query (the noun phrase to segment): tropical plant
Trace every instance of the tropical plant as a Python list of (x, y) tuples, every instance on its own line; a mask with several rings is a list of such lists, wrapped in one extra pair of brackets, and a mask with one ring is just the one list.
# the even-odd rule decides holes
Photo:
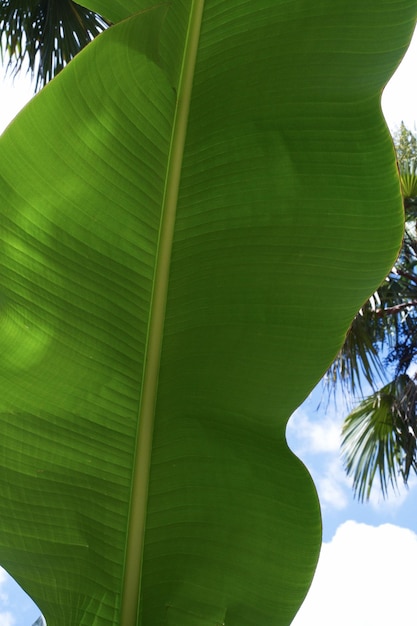
[[(389, 484), (396, 490), (398, 475), (407, 483), (411, 470), (417, 471), (417, 419), (415, 398), (417, 390), (414, 374), (417, 354), (417, 251), (416, 224), (417, 176), (416, 174), (417, 137), (402, 124), (394, 139), (403, 195), (406, 221), (402, 247), (394, 266), (379, 288), (362, 307), (353, 322), (342, 348), (325, 377), (326, 384), (330, 383), (334, 391), (339, 382), (346, 392), (360, 401), (346, 417), (342, 432), (342, 450), (347, 474), (353, 478), (354, 493), (362, 501), (370, 497), (375, 478), (378, 477), (383, 496), (387, 497)], [(364, 384), (373, 391), (368, 396), (363, 393)]]
[(0, 50), (3, 61), (7, 58), (7, 66), (13, 75), (17, 74), (25, 64), (35, 79), (35, 90), (39, 89), (60, 72), (67, 63), (86, 45), (101, 32), (110, 25), (109, 21), (96, 13), (70, 0), (10, 0), (0, 0)]
[[(403, 121), (400, 126), (392, 135), (398, 164), (400, 172), (403, 174), (415, 173), (417, 169), (417, 138), (413, 131), (407, 128)], [(405, 193), (405, 198), (417, 196), (417, 193)]]
[(360, 500), (369, 499), (375, 475), (379, 475), (382, 494), (386, 496), (390, 485), (396, 489), (397, 469), (406, 483), (411, 469), (417, 471), (415, 444), (417, 434), (416, 413), (417, 389), (415, 382), (405, 374), (399, 374), (394, 380), (363, 400), (346, 418), (343, 429), (343, 447), (345, 451), (347, 474), (353, 476), (353, 488)]
[(329, 366), (356, 311), (391, 267), (401, 242), (403, 215), (398, 179), (390, 138), (380, 111), (379, 94), (404, 53), (412, 33), (417, 10), (414, 0), (309, 1), (176, 0), (156, 6), (143, 0), (93, 0), (87, 6), (115, 24), (90, 43), (18, 116), (1, 137), (1, 212), (0, 429), (0, 562), (37, 601), (50, 626), (209, 626), (289, 626), (313, 577), (321, 540), (320, 511), (314, 486), (303, 464), (290, 452), (284, 436), (287, 420)]

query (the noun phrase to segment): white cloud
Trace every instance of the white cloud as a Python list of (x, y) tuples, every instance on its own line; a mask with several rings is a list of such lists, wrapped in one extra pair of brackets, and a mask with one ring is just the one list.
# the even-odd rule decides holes
[(15, 618), (13, 616), (10, 612), (0, 612), (0, 626), (13, 626), (16, 622)]
[(291, 626), (311, 626), (316, 623), (323, 626), (393, 626), (393, 624), (412, 623), (415, 615), (415, 564), (417, 560), (417, 535), (410, 530), (389, 524), (374, 527), (348, 520), (338, 528), (336, 533), (330, 542), (323, 544), (322, 551), (314, 580), (309, 594)]
[[(0, 134), (16, 115), (34, 95), (34, 86), (30, 74), (26, 73), (24, 68), (15, 81), (9, 74), (5, 77), (6, 69), (5, 65), (0, 63), (0, 75), (2, 99), (2, 105), (0, 109)], [(3, 626), (1, 622), (0, 626)]]
[(315, 419), (311, 417), (307, 414), (302, 405), (293, 415), (289, 422), (287, 432), (289, 439), (293, 441), (292, 446), (297, 449), (297, 454), (311, 453), (313, 454), (338, 452), (340, 447), (340, 439), (341, 425), (340, 421), (334, 419), (334, 416), (328, 414), (323, 417), (322, 414), (315, 413)]
[(382, 108), (388, 125), (392, 128), (398, 127), (402, 119), (412, 131), (416, 126), (416, 115), (417, 89), (415, 81), (409, 79), (415, 70), (415, 61), (417, 54), (417, 35), (414, 33), (410, 46), (399, 67), (385, 89), (382, 98)]
[(351, 501), (351, 485), (346, 475), (339, 458), (337, 457), (331, 459), (325, 466), (324, 470), (320, 472), (313, 471), (313, 480), (315, 482), (321, 505), (324, 511), (330, 508), (341, 510), (347, 507)]
[(301, 458), (309, 470), (315, 483), (321, 504), (324, 510), (329, 509), (341, 510), (347, 507), (351, 500), (351, 484), (344, 471), (340, 456), (340, 447), (341, 417), (329, 410), (325, 415), (310, 409), (308, 402), (301, 406), (292, 416), (287, 429), (287, 435), (289, 444), (297, 456)]

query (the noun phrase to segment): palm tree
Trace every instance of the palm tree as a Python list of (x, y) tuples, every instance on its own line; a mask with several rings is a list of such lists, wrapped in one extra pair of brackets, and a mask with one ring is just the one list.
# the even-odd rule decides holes
[[(327, 373), (325, 381), (334, 391), (339, 383), (346, 392), (362, 399), (345, 420), (342, 431), (342, 453), (347, 474), (352, 477), (354, 494), (362, 501), (369, 499), (375, 477), (379, 477), (382, 494), (386, 496), (390, 485), (395, 489), (400, 475), (406, 484), (413, 469), (417, 473), (417, 235), (416, 227), (417, 207), (417, 137), (402, 124), (394, 138), (404, 200), (405, 218), (406, 222), (402, 248), (395, 265), (379, 288), (358, 312), (346, 337), (345, 343)], [(371, 387), (372, 393), (364, 398), (363, 391), (364, 383)], [(393, 378), (387, 383), (388, 374)]]
[(110, 25), (108, 21), (96, 13), (81, 6), (70, 0), (0, 0), (0, 15), (1, 55), (12, 75), (16, 75), (27, 61), (28, 67), (35, 79), (35, 92), (50, 80), (90, 41)]

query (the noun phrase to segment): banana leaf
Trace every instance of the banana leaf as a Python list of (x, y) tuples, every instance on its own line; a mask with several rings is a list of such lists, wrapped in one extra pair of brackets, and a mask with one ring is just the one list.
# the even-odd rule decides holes
[(38, 603), (50, 626), (281, 626), (290, 624), (307, 591), (315, 569), (321, 538), (320, 510), (314, 486), (304, 466), (286, 446), (286, 421), (320, 378), (338, 350), (353, 316), (391, 267), (401, 242), (403, 219), (400, 190), (391, 141), (380, 110), (380, 93), (408, 46), (417, 12), (414, 0), (291, 0), (194, 0), (175, 0), (153, 6), (152, 2), (95, 0), (87, 5), (116, 24), (87, 46), (20, 114), (1, 137), (0, 440), (0, 562)]

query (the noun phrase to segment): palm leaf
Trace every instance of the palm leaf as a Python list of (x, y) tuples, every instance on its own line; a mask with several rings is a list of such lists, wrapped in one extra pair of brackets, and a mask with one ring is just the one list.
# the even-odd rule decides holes
[(324, 383), (328, 390), (336, 394), (337, 389), (342, 389), (348, 399), (350, 395), (363, 395), (363, 388), (364, 382), (375, 388), (378, 381), (384, 380), (385, 374), (384, 364), (381, 354), (381, 345), (390, 341), (394, 330), (394, 325), (397, 318), (393, 316), (381, 323), (375, 314), (381, 303), (380, 289), (373, 294), (373, 295), (361, 308), (355, 317), (347, 333), (341, 349), (327, 371), (324, 379)]
[(354, 314), (392, 264), (400, 244), (403, 219), (398, 180), (389, 136), (380, 112), (379, 94), (408, 45), (416, 13), (415, 2), (360, 3), (260, 0), (256, 1), (176, 1), (146, 10), (150, 3), (118, 1), (110, 15), (107, 1), (90, 7), (111, 19), (125, 18), (91, 43), (29, 105), (1, 137), (1, 350), (0, 561), (37, 601), (50, 626), (128, 626), (289, 625), (312, 579), (320, 544), (320, 513), (315, 491), (308, 473), (284, 441), (287, 419), (328, 367)]
[(417, 388), (414, 382), (406, 375), (400, 375), (390, 383), (361, 402), (356, 409), (349, 414), (344, 423), (343, 430), (342, 449), (347, 473), (353, 477), (353, 489), (359, 500), (369, 499), (375, 477), (378, 476), (383, 497), (387, 496), (389, 486), (397, 488), (397, 475), (402, 474), (403, 480), (407, 481), (411, 468), (417, 469), (416, 456), (416, 414)]
[(400, 177), (403, 196), (406, 199), (417, 198), (417, 173), (411, 171), (401, 172), (401, 177)]
[(35, 78), (35, 90), (39, 89), (60, 72), (75, 55), (110, 24), (106, 19), (70, 0), (40, 0), (23, 2), (19, 0), (3, 0), (0, 4), (0, 49), (3, 60), (7, 57), (9, 69), (14, 76), (22, 69), (26, 60), (28, 69)]

